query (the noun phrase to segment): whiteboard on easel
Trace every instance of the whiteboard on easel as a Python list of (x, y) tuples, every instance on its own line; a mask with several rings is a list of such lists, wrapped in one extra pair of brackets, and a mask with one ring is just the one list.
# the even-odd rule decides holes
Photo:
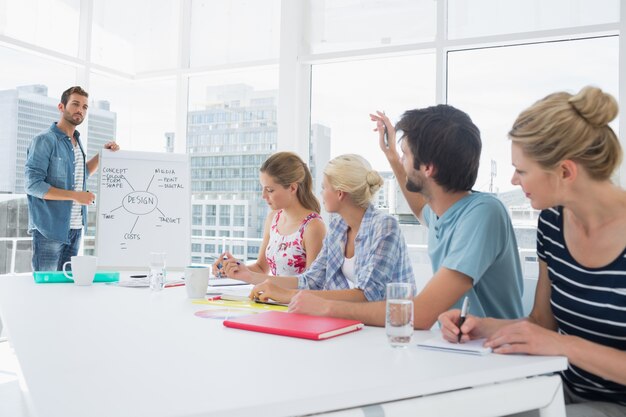
[(148, 269), (150, 252), (166, 252), (166, 269), (181, 269), (190, 263), (190, 233), (191, 197), (190, 190), (189, 157), (185, 154), (139, 152), (135, 151), (104, 151), (100, 153), (99, 174), (99, 185), (97, 195), (96, 251), (100, 269), (129, 270)]

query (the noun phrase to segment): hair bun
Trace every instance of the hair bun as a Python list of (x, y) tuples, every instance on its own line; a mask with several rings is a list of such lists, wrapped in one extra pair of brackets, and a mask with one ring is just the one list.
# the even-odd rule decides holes
[(371, 170), (367, 172), (366, 177), (367, 184), (371, 187), (376, 186), (380, 187), (382, 186), (384, 182), (382, 178), (377, 171), (373, 170)]
[(604, 92), (599, 88), (587, 86), (582, 89), (579, 93), (569, 99), (569, 102), (580, 115), (591, 125), (595, 127), (602, 127), (614, 120), (618, 113), (618, 106), (617, 102), (613, 96)]

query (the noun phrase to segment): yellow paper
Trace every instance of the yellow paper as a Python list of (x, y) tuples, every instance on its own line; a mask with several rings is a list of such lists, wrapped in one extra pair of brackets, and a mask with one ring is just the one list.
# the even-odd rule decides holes
[(287, 311), (288, 307), (282, 306), (263, 304), (257, 303), (253, 301), (237, 301), (223, 300), (193, 300), (192, 303), (197, 304), (202, 304), (218, 306), (238, 308), (247, 309), (255, 309), (279, 311)]

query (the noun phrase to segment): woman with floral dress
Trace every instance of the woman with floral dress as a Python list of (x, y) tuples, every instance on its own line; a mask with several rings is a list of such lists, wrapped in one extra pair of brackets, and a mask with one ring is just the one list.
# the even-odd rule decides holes
[[(309, 169), (299, 156), (290, 152), (279, 152), (270, 156), (260, 168), (260, 182), (262, 186), (262, 197), (267, 203), (271, 210), (265, 221), (263, 240), (260, 249), (258, 259), (246, 267), (251, 271), (264, 274), (279, 275), (290, 275), (302, 273), (310, 266), (320, 252), (325, 234), (325, 226), (319, 213), (320, 205), (312, 190), (312, 179)], [(224, 257), (237, 261), (230, 253), (226, 252), (213, 264), (213, 274), (220, 275)]]

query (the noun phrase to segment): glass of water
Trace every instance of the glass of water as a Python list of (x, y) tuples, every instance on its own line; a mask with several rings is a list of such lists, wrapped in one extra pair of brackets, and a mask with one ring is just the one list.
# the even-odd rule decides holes
[(415, 291), (414, 283), (388, 283), (386, 289), (386, 332), (389, 342), (392, 347), (408, 347), (414, 330), (413, 325), (414, 314), (413, 305), (413, 299)]
[(149, 256), (149, 273), (148, 278), (150, 287), (152, 291), (159, 291), (164, 288), (166, 273), (165, 269), (166, 267), (166, 254), (161, 252), (151, 252)]

